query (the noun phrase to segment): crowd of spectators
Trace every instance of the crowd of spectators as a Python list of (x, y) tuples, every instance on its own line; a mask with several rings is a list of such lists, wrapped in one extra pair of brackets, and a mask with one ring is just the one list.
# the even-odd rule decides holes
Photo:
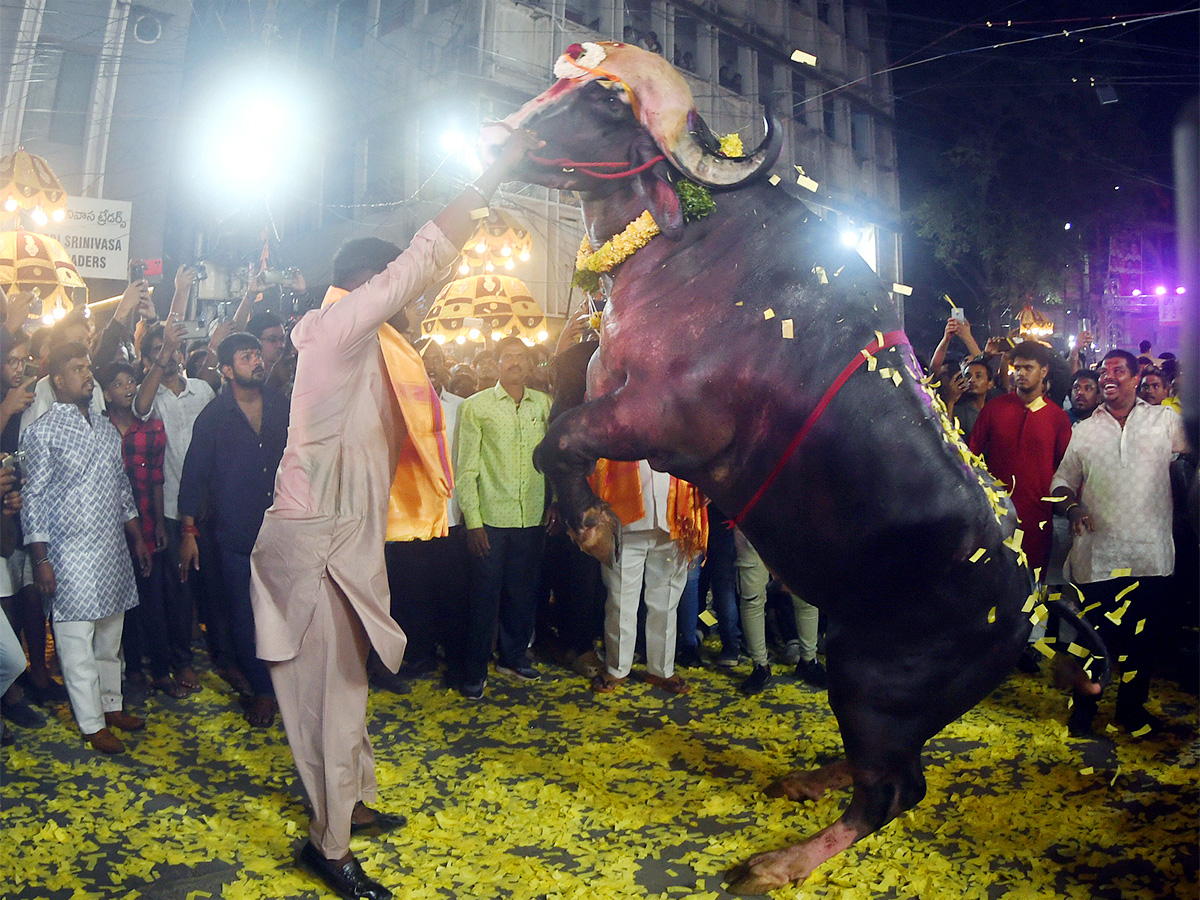
[[(145, 719), (126, 710), (157, 692), (180, 702), (199, 689), (198, 646), (255, 728), (274, 724), (278, 708), (270, 676), (256, 653), (250, 555), (272, 495), (287, 436), (295, 354), (284, 318), (254, 306), (265, 285), (254, 280), (233, 317), (193, 347), (182, 320), (196, 273), (181, 267), (167, 313), (161, 320), (146, 282), (131, 283), (101, 331), (83, 308), (51, 326), (29, 331), (28, 297), (9, 297), (1, 337), (0, 443), (5, 565), (0, 567), (3, 716), (19, 728), (38, 728), (44, 720), (32, 705), (69, 702), (84, 739), (99, 751), (117, 752)], [(691, 514), (673, 499), (692, 488), (641, 463), (600, 462), (592, 486), (620, 518), (622, 554), (605, 566), (577, 548), (559, 520), (548, 483), (533, 464), (533, 451), (553, 419), (583, 399), (585, 367), (597, 344), (584, 311), (570, 318), (553, 353), (509, 337), (463, 361), (430, 339), (415, 342), (441, 407), (455, 473), (445, 538), (388, 532), (385, 553), (392, 616), (409, 637), (398, 675), (373, 657), (367, 669), (377, 689), (402, 690), (407, 679), (443, 675), (446, 686), (470, 700), (484, 699), (490, 674), (532, 684), (547, 664), (570, 668), (601, 693), (617, 692), (641, 658), (647, 682), (676, 695), (692, 690), (679, 670), (709, 665), (729, 669), (751, 663), (739, 690), (750, 696), (770, 688), (780, 662), (812, 689), (824, 688), (819, 611), (772, 580), (751, 544), (700, 498)], [(1013, 497), (1030, 566), (1049, 592), (1076, 584), (1083, 602), (1111, 615), (1090, 617), (1125, 660), (1116, 718), (1133, 732), (1157, 725), (1144, 708), (1156, 648), (1178, 637), (1189, 590), (1194, 609), (1195, 539), (1172, 502), (1195, 465), (1187, 461), (1176, 395), (1179, 365), (1170, 353), (1111, 351), (1090, 368), (1077, 350), (1065, 359), (1037, 341), (976, 343), (968, 322), (952, 317), (929, 364), (930, 377), (962, 437)], [(1093, 697), (1076, 694), (1071, 731), (1086, 734), (1096, 710)], [(1028, 653), (1020, 665), (1036, 672), (1037, 655)]]

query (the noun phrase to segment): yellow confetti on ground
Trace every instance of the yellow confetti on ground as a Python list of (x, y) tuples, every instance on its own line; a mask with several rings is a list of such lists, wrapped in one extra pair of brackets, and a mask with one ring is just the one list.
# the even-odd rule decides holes
[(996, 607), (993, 607), (989, 610), (987, 620), (989, 624), (994, 624), (996, 620)]
[(1135, 635), (1140, 634), (1143, 630), (1146, 623), (1146, 619), (1142, 619), (1137, 622), (1135, 626)]
[(781, 320), (782, 330), (782, 337), (785, 339), (791, 339), (794, 337), (793, 330), (793, 319), (786, 319)]
[(775, 312), (772, 308), (768, 308), (762, 312), (765, 320), (769, 320), (775, 316)]
[(986, 553), (986, 548), (980, 547), (975, 551), (969, 559), (970, 562), (975, 563), (979, 561)]
[(781, 181), (780, 176), (776, 174), (772, 174), (769, 179), (769, 183), (773, 186), (777, 186)]

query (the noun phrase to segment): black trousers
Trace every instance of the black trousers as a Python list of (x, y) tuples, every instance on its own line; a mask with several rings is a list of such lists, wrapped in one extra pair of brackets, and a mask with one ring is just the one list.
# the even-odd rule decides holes
[(465, 528), (461, 525), (450, 528), (449, 536), (422, 541), (391, 542), (385, 543), (385, 561), (391, 597), (391, 615), (404, 631), (408, 639), (404, 664), (424, 663), (437, 659), (437, 644), (449, 647), (465, 625), (469, 567)]
[[(1077, 585), (1083, 596), (1083, 608), (1099, 605), (1085, 614), (1086, 620), (1095, 627), (1108, 649), (1111, 663), (1122, 672), (1117, 690), (1116, 715), (1118, 720), (1139, 716), (1148, 697), (1150, 680), (1162, 645), (1165, 619), (1164, 608), (1168, 577), (1122, 577), (1104, 581)], [(1118, 595), (1136, 582), (1137, 587), (1117, 599)], [(1088, 701), (1077, 697), (1076, 703)]]

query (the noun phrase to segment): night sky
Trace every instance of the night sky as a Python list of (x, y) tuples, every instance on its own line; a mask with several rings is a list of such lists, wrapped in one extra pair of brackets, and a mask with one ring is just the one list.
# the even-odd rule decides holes
[[(1096, 97), (1096, 88), (1114, 91), (1118, 103), (1106, 107), (1123, 126), (1139, 129), (1147, 151), (1134, 159), (1113, 159), (1113, 176), (1155, 186), (1168, 199), (1172, 185), (1170, 150), (1172, 124), (1184, 101), (1197, 93), (1200, 82), (1200, 18), (1195, 0), (1184, 3), (1091, 1), (1087, 2), (985, 3), (974, 0), (888, 0), (890, 57), (893, 68), (902, 207), (909, 207), (920, 191), (933, 159), (951, 144), (963, 123), (958, 106), (974, 92), (997, 85), (1078, 99), (1082, 91)], [(911, 284), (949, 291), (954, 284), (909, 229), (905, 237), (905, 277)], [(926, 292), (917, 291), (906, 310), (907, 328), (922, 345), (939, 338), (946, 310)], [(1153, 21), (1131, 21), (1181, 10), (1191, 11)], [(1131, 24), (1099, 28), (1117, 20)]]

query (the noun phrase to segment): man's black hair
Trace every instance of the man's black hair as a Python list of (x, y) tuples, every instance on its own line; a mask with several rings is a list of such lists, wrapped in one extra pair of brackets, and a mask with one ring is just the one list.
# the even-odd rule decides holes
[(1176, 359), (1176, 355), (1172, 352), (1168, 351), (1165, 351), (1159, 354), (1159, 359), (1163, 361), (1172, 360)]
[(49, 339), (51, 347), (68, 342), (67, 335), (70, 330), (81, 325), (90, 329), (86, 308), (74, 308), (51, 327), (51, 334)]
[(275, 327), (284, 328), (284, 323), (276, 314), (268, 311), (264, 311), (251, 316), (247, 323), (245, 332), (250, 334), (257, 338), (261, 341), (262, 335), (267, 329)]
[(371, 277), (383, 271), (402, 252), (395, 244), (376, 237), (367, 237), (348, 241), (340, 247), (334, 257), (332, 280), (333, 285), (343, 289), (364, 276)]
[(163, 322), (159, 321), (147, 325), (142, 333), (139, 345), (139, 355), (144, 360), (148, 358), (150, 354), (150, 349), (155, 340), (164, 340), (165, 327)]
[(1137, 358), (1129, 351), (1117, 348), (1107, 352), (1101, 361), (1101, 365), (1108, 360), (1112, 358), (1119, 358), (1125, 361), (1131, 375), (1137, 376), (1140, 371), (1140, 365)]
[(116, 379), (119, 375), (124, 374), (129, 375), (136, 383), (137, 377), (137, 373), (133, 366), (128, 363), (121, 361), (116, 361), (105, 366), (95, 373), (96, 380), (100, 385), (103, 390), (107, 389)]
[(1098, 385), (1099, 379), (1099, 373), (1091, 369), (1080, 369), (1075, 372), (1071, 379), (1070, 386), (1072, 390), (1077, 382), (1084, 379), (1091, 380)]
[(1165, 378), (1172, 382), (1174, 381), (1178, 374), (1178, 360), (1173, 357), (1169, 358), (1164, 358), (1162, 363), (1161, 370)]
[(1150, 357), (1143, 355), (1136, 357), (1136, 362), (1139, 369), (1143, 366), (1151, 365), (1153, 361)]
[(1051, 353), (1049, 348), (1040, 342), (1027, 340), (1016, 345), (1011, 352), (1011, 358), (1016, 359), (1032, 360), (1040, 366), (1049, 366), (1051, 361)]
[(81, 358), (89, 359), (90, 355), (87, 346), (80, 342), (69, 342), (52, 347), (48, 357), (48, 371), (53, 382), (53, 377), (63, 375), (68, 363), (73, 360)]
[(248, 332), (236, 332), (223, 339), (218, 347), (218, 359), (221, 367), (234, 365), (234, 358), (237, 353), (249, 349), (258, 350), (261, 354), (262, 346), (260, 340), (254, 335)]
[(503, 338), (494, 344), (495, 357), (498, 361), (506, 350), (514, 347), (520, 349), (532, 363), (532, 357), (531, 348), (520, 338), (514, 335), (510, 335)]
[(1139, 345), (1139, 353), (1143, 355), (1148, 354), (1152, 347), (1152, 343), (1148, 340), (1142, 340)]

